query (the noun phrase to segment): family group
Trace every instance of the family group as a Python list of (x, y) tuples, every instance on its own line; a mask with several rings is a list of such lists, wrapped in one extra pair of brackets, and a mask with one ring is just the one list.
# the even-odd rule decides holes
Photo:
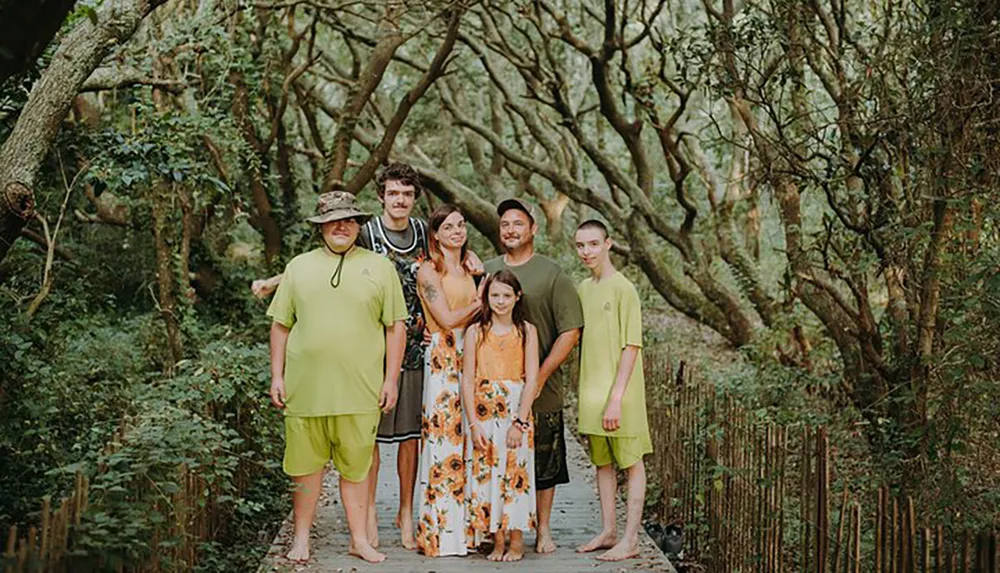
[[(652, 452), (645, 409), (640, 301), (635, 286), (613, 266), (610, 256), (612, 242), (605, 225), (596, 219), (581, 223), (575, 233), (576, 252), (591, 276), (578, 285), (552, 260), (534, 251), (537, 228), (534, 206), (514, 197), (496, 206), (504, 255), (484, 262), (468, 249), (466, 221), (459, 208), (446, 204), (435, 208), (426, 223), (410, 215), (422, 191), (420, 177), (411, 166), (392, 162), (375, 178), (382, 214), (374, 217), (359, 208), (352, 194), (338, 190), (321, 195), (311, 218), (323, 245), (291, 260), (281, 275), (253, 283), (258, 296), (275, 295), (270, 305), (271, 401), (284, 412), (285, 437), (284, 470), (293, 480), (294, 535), (288, 559), (308, 561), (310, 532), (328, 461), (336, 468), (350, 535), (350, 553), (369, 562), (381, 562), (375, 504), (379, 465), (379, 444), (396, 444), (401, 504), (395, 521), (404, 547), (431, 556), (459, 556), (483, 549), (492, 561), (519, 561), (524, 555), (524, 532), (535, 530), (535, 551), (544, 554), (556, 551), (550, 522), (556, 486), (569, 483), (563, 414), (565, 362), (579, 343), (578, 431), (588, 438), (590, 458), (596, 467), (602, 522), (600, 534), (576, 551), (601, 551), (598, 559), (614, 561), (635, 557), (645, 490), (644, 455)], [(617, 466), (628, 474), (627, 526), (621, 538), (616, 531)]]

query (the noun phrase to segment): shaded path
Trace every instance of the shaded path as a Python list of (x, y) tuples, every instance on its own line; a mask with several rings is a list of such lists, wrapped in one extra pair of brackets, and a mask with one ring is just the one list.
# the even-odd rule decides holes
[[(380, 475), (378, 507), (380, 523), (380, 551), (384, 551), (388, 558), (383, 564), (372, 565), (347, 555), (348, 536), (345, 517), (341, 509), (336, 474), (328, 471), (313, 530), (312, 550), (313, 560), (307, 565), (294, 565), (283, 559), (291, 537), (291, 520), (287, 519), (279, 531), (266, 558), (261, 564), (260, 571), (382, 572), (463, 573), (522, 570), (544, 573), (558, 573), (644, 571), (664, 573), (675, 573), (674, 569), (645, 533), (641, 533), (641, 554), (639, 558), (616, 563), (603, 563), (593, 558), (597, 553), (582, 555), (575, 553), (575, 547), (587, 541), (597, 533), (600, 523), (600, 511), (593, 479), (593, 470), (580, 444), (567, 433), (571, 484), (558, 487), (552, 519), (553, 535), (560, 548), (553, 554), (542, 556), (535, 554), (530, 547), (521, 563), (493, 563), (486, 560), (484, 555), (471, 555), (466, 557), (427, 558), (414, 552), (404, 550), (400, 544), (398, 530), (392, 525), (398, 505), (398, 491), (394, 447), (383, 448)], [(623, 516), (625, 504), (622, 500), (619, 505), (619, 533), (624, 532)], [(533, 548), (534, 534), (527, 534), (525, 543)]]

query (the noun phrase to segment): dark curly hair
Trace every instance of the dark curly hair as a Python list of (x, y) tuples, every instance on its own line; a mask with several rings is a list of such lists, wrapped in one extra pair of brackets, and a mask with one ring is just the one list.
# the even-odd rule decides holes
[(384, 197), (386, 181), (396, 181), (406, 185), (410, 185), (414, 187), (415, 197), (419, 198), (422, 191), (422, 187), (420, 176), (412, 166), (406, 163), (392, 162), (382, 168), (376, 177), (375, 181), (377, 194), (379, 198)]

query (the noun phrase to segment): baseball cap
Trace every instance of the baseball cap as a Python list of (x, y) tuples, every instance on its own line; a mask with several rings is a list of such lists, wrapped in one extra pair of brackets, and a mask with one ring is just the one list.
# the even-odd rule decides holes
[(498, 215), (501, 216), (507, 211), (511, 209), (516, 209), (522, 211), (528, 216), (532, 223), (536, 223), (536, 218), (533, 206), (529, 203), (518, 198), (508, 198), (499, 203), (496, 210)]

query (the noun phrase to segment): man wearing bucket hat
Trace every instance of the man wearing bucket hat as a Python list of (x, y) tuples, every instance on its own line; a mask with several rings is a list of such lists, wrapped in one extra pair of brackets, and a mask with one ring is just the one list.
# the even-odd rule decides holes
[[(411, 216), (422, 191), (420, 176), (413, 167), (405, 163), (393, 162), (380, 169), (375, 181), (376, 194), (383, 207), (381, 216), (373, 217), (362, 223), (356, 244), (387, 258), (394, 264), (402, 285), (409, 315), (406, 323), (407, 339), (399, 382), (397, 407), (382, 416), (377, 433), (373, 459), (368, 525), (369, 538), (374, 547), (378, 547), (378, 527), (375, 501), (380, 460), (378, 443), (397, 444), (397, 470), (399, 489), (399, 509), (395, 520), (403, 547), (411, 550), (416, 547), (412, 515), (413, 497), (418, 467), (418, 444), (421, 437), (424, 362), (425, 356), (423, 309), (417, 291), (417, 270), (420, 261), (427, 256), (428, 235), (425, 223), (421, 219)], [(255, 295), (262, 298), (270, 295), (280, 284), (282, 275), (254, 281), (251, 288)], [(471, 252), (466, 262), (469, 272), (474, 275), (482, 274), (482, 261)]]
[(267, 312), (273, 321), (270, 334), (272, 383), (270, 393), (273, 404), (284, 411), (285, 433), (284, 471), (293, 478), (294, 539), (287, 558), (301, 562), (309, 559), (309, 534), (322, 485), (323, 468), (331, 459), (340, 475), (340, 488), (351, 537), (350, 553), (370, 562), (381, 562), (386, 558), (371, 545), (366, 525), (373, 449), (381, 413), (392, 410), (397, 400), (397, 383), (405, 347), (407, 308), (398, 274), (390, 260), (355, 245), (362, 224), (371, 216), (357, 208), (352, 194), (338, 190), (319, 196), (315, 215), (307, 220), (318, 226), (324, 246), (291, 259)]
[(522, 286), (527, 320), (536, 327), (539, 340), (539, 364), (538, 379), (539, 393), (533, 406), (535, 431), (535, 473), (537, 520), (536, 553), (550, 553), (557, 549), (551, 535), (550, 520), (556, 486), (569, 482), (563, 415), (563, 389), (565, 385), (561, 375), (560, 367), (579, 340), (584, 323), (581, 305), (573, 280), (554, 261), (535, 252), (533, 240), (538, 231), (534, 208), (528, 203), (515, 197), (499, 202), (496, 213), (500, 216), (500, 238), (506, 254), (486, 262), (486, 271), (492, 274), (507, 269), (515, 274)]

